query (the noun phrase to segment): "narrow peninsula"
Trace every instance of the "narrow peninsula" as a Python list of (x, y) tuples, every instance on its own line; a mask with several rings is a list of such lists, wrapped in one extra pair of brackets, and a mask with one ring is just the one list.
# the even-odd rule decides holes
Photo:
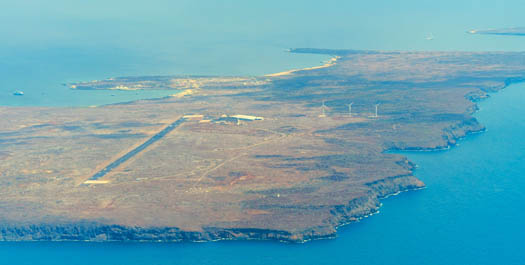
[(468, 31), (468, 33), (473, 34), (496, 35), (519, 36), (525, 36), (525, 27), (517, 27), (513, 28), (506, 28), (496, 29), (476, 30), (472, 30)]

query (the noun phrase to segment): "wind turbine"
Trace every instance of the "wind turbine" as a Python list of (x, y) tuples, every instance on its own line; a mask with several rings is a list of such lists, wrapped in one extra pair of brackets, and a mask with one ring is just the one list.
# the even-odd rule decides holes
[(352, 108), (353, 102), (349, 104), (348, 103), (349, 115), (351, 118), (352, 116)]
[(322, 108), (321, 106), (322, 113), (318, 116), (321, 117), (326, 117), (325, 109), (326, 105), (325, 107), (325, 102), (323, 99), (322, 104)]
[(374, 117), (377, 118), (378, 118), (378, 106), (381, 104), (375, 104), (375, 113)]

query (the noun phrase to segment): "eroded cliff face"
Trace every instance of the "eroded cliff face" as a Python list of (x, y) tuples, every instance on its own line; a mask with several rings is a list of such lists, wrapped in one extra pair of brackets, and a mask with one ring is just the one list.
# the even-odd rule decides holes
[(385, 179), (369, 184), (372, 192), (364, 196), (354, 199), (346, 204), (336, 205), (331, 209), (331, 223), (301, 231), (286, 231), (258, 228), (243, 228), (205, 227), (200, 231), (186, 231), (176, 227), (135, 227), (116, 225), (110, 225), (96, 222), (80, 221), (65, 223), (52, 223), (20, 224), (4, 222), (0, 227), (0, 241), (129, 241), (154, 242), (195, 242), (225, 240), (273, 240), (298, 243), (319, 239), (332, 238), (336, 236), (337, 228), (342, 225), (358, 221), (363, 218), (376, 213), (380, 206), (379, 200), (386, 196), (400, 192), (424, 187), (423, 183), (412, 176), (398, 176)]
[[(323, 67), (251, 79), (244, 84), (242, 77), (225, 82), (207, 78), (208, 86), (192, 88), (192, 93), (176, 97), (91, 108), (0, 108), (0, 240), (151, 241), (199, 241), (253, 239), (299, 242), (334, 237), (339, 226), (356, 221), (377, 212), (381, 198), (404, 191), (423, 188), (424, 184), (412, 175), (413, 165), (403, 156), (386, 152), (390, 150), (431, 150), (447, 148), (469, 133), (483, 131), (484, 127), (471, 115), (477, 108), (474, 101), (486, 98), (487, 94), (523, 78), (525, 71), (525, 53), (394, 52), (306, 50), (337, 55), (337, 62)], [(107, 80), (83, 84), (83, 89), (111, 87), (129, 87), (147, 89), (170, 84), (172, 77), (152, 79), (142, 77)], [(185, 78), (184, 82), (193, 84), (192, 78)]]

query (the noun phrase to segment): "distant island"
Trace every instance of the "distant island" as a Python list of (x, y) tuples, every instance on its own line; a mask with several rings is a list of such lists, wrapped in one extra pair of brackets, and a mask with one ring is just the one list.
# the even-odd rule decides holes
[(332, 55), (334, 59), (322, 66), (255, 77), (191, 76), (149, 76), (112, 78), (105, 80), (70, 84), (72, 89), (94, 90), (105, 89), (135, 90), (160, 89), (173, 90), (173, 97), (83, 108), (41, 107), (0, 107), (0, 241), (148, 241), (157, 242), (253, 239), (302, 242), (336, 236), (337, 228), (377, 213), (382, 198), (405, 191), (424, 188), (425, 184), (412, 175), (414, 165), (403, 156), (386, 152), (390, 150), (439, 150), (448, 148), (470, 133), (483, 131), (484, 127), (472, 115), (477, 109), (476, 102), (512, 83), (525, 81), (525, 52), (418, 52), (339, 50), (300, 48), (290, 52)]
[(468, 31), (468, 33), (473, 34), (479, 34), (498, 35), (502, 35), (521, 36), (525, 36), (525, 27), (517, 27), (513, 28), (508, 28), (496, 29), (476, 30), (472, 30)]

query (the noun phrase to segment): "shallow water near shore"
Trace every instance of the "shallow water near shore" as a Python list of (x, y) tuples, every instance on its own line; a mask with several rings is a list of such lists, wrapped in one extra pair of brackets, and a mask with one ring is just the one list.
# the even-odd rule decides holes
[[(0, 33), (2, 37), (0, 44), (0, 106), (86, 106), (107, 104), (172, 95), (173, 91), (71, 91), (64, 83), (97, 80), (121, 76), (166, 75), (201, 75), (256, 76), (300, 68), (316, 66), (330, 58), (324, 55), (291, 54), (284, 51), (290, 48), (378, 49), (383, 50), (463, 50), (468, 51), (523, 50), (523, 38), (465, 34), (470, 29), (521, 26), (524, 2), (519, 0), (462, 2), (452, 0), (434, 1), (413, 0), (373, 2), (328, 0), (324, 1), (270, 0), (257, 2), (236, 0), (220, 1), (204, 1), (182, 0), (175, 1), (155, 0), (145, 2), (117, 0), (110, 1), (96, 0), (81, 2), (61, 0), (32, 0), (28, 1), (4, 1), (0, 14)], [(25, 92), (25, 96), (13, 96), (18, 89)]]
[(0, 264), (128, 264), (365, 264), (369, 265), (380, 264), (521, 264), (525, 257), (525, 230), (523, 226), (524, 213), (519, 208), (525, 204), (525, 161), (523, 154), (525, 142), (521, 140), (525, 132), (525, 84), (514, 84), (479, 104), (481, 109), (475, 116), (488, 127), (486, 132), (471, 135), (460, 141), (460, 145), (445, 151), (403, 153), (419, 166), (414, 174), (428, 184), (426, 189), (402, 193), (384, 200), (379, 214), (341, 228), (337, 239), (315, 241), (304, 244), (287, 244), (275, 242), (242, 241), (197, 243), (113, 243), (49, 242), (0, 243)]

